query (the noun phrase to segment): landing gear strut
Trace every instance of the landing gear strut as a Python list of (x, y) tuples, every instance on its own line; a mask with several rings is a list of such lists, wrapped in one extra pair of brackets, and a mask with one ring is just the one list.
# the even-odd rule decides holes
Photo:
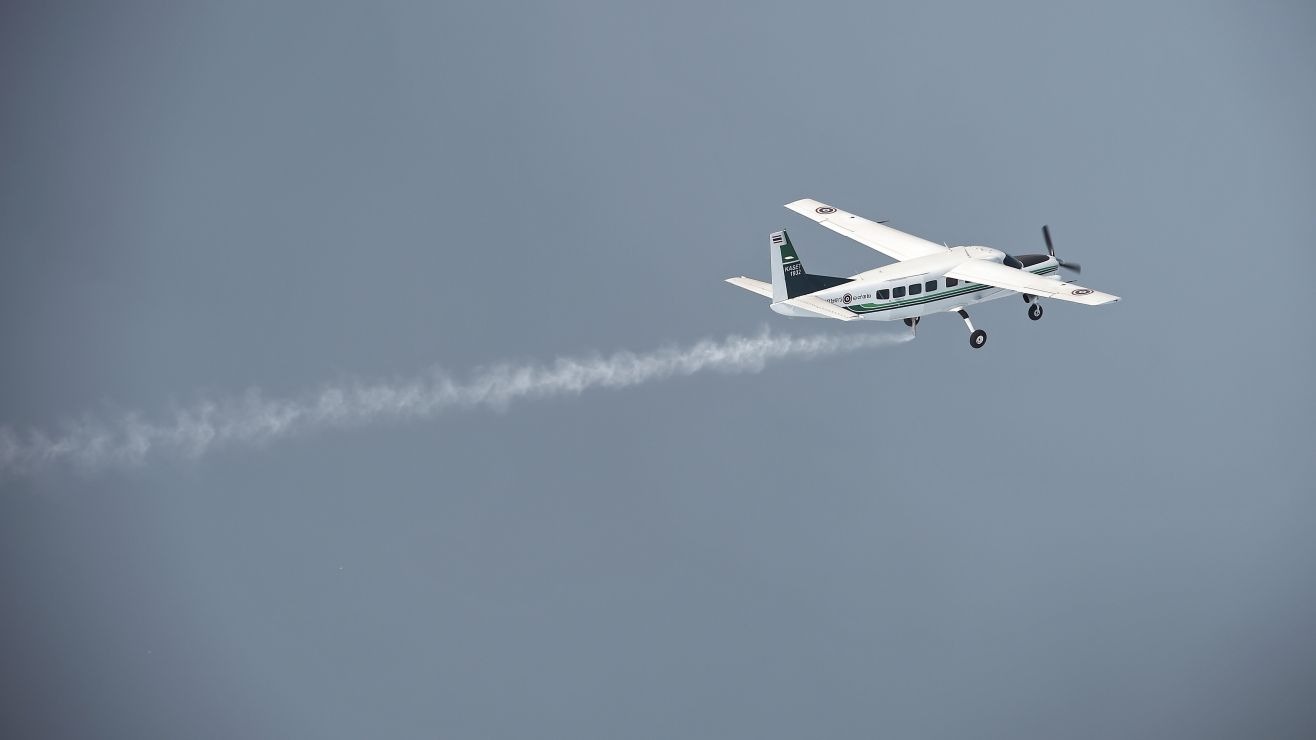
[(917, 336), (917, 327), (921, 317), (903, 318), (904, 323), (913, 330), (915, 336)]
[(985, 344), (987, 339), (987, 335), (985, 331), (980, 329), (975, 330), (968, 314), (966, 310), (961, 309), (957, 312), (963, 320), (970, 332), (969, 342), (971, 347), (975, 349), (982, 348)]
[(1038, 301), (1038, 297), (1030, 294), (1024, 293), (1022, 296), (1025, 303), (1029, 304), (1028, 313), (1029, 318), (1034, 321), (1039, 320), (1043, 314), (1043, 309)]

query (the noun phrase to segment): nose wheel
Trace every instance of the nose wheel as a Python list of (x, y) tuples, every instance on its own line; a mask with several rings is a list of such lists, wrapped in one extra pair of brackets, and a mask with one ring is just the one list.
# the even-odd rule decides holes
[(960, 309), (957, 312), (968, 328), (970, 332), (969, 342), (971, 347), (975, 349), (981, 348), (986, 344), (987, 338), (987, 333), (983, 330), (974, 328), (967, 311)]
[(1028, 311), (1028, 315), (1030, 319), (1035, 321), (1042, 318), (1043, 310), (1040, 304), (1036, 302), (1030, 304)]

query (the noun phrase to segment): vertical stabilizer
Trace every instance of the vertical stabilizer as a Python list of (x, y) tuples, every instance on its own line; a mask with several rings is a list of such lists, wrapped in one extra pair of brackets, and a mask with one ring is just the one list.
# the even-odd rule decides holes
[(804, 263), (800, 261), (800, 255), (795, 253), (795, 247), (785, 232), (773, 232), (769, 238), (769, 253), (772, 259), (772, 303), (809, 294), (850, 282), (850, 278), (830, 278), (825, 275), (810, 275), (804, 271)]
[(785, 230), (770, 234), (770, 249), (773, 301), (776, 302), (812, 292), (807, 286), (808, 281), (807, 276), (786, 231)]
[(770, 234), (770, 249), (773, 303), (809, 294), (832, 287), (850, 282), (848, 278), (807, 274), (785, 230)]

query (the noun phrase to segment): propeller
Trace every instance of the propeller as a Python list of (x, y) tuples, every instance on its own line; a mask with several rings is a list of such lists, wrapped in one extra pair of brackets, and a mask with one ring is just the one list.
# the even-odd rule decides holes
[(1049, 255), (1057, 260), (1060, 267), (1070, 270), (1077, 274), (1081, 273), (1081, 265), (1077, 263), (1067, 262), (1055, 257), (1055, 252), (1048, 225), (1043, 225), (1042, 230)]

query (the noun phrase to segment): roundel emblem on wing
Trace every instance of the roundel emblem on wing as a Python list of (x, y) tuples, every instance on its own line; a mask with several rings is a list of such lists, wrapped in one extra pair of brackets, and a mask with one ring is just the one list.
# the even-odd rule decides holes
[(847, 304), (852, 303), (853, 297), (850, 293), (846, 293), (842, 298), (843, 304)]
[(816, 213), (825, 215), (835, 213), (837, 209), (829, 206), (823, 206), (815, 209)]
[(1072, 290), (1072, 295), (1086, 295), (1090, 294), (1094, 292), (1093, 290), (1084, 288)]

